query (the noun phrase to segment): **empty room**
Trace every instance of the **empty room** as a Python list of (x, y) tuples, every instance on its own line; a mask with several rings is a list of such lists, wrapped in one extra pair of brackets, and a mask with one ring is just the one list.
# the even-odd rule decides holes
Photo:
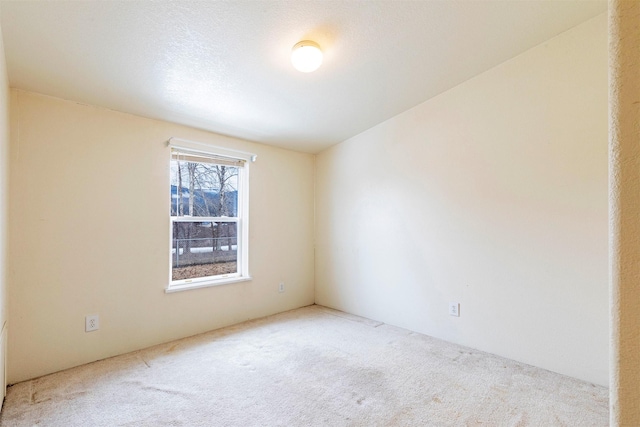
[(0, 351), (1, 426), (640, 426), (640, 149), (640, 2), (629, 0), (450, 0), (18, 1), (0, 0)]

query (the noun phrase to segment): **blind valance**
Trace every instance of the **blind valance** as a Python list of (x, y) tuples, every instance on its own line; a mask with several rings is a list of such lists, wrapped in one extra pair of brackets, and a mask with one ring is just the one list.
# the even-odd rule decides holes
[(171, 148), (172, 156), (175, 160), (201, 163), (223, 165), (237, 167), (241, 168), (246, 166), (248, 162), (255, 162), (257, 158), (256, 154), (231, 149), (222, 147), (218, 147), (199, 142), (171, 137), (168, 142), (168, 146)]

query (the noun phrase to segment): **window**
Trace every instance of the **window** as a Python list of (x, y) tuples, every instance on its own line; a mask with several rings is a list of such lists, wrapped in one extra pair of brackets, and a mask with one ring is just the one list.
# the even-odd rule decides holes
[(171, 150), (170, 171), (171, 221), (171, 277), (167, 292), (234, 282), (250, 279), (248, 272), (248, 208), (247, 204), (248, 160), (256, 157), (251, 155), (203, 145), (195, 150), (185, 144), (177, 145), (174, 138), (170, 141)]

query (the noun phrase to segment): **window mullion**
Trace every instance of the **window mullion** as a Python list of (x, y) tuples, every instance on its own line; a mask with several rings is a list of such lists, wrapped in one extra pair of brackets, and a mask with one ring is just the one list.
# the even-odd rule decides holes
[(238, 223), (240, 218), (236, 217), (207, 217), (185, 216), (171, 216), (171, 221), (176, 222), (231, 222)]

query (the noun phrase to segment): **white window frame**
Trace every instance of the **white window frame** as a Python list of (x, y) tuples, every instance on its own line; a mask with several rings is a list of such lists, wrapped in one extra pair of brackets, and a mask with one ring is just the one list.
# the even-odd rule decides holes
[(164, 292), (168, 293), (199, 288), (215, 286), (251, 280), (249, 272), (249, 241), (248, 237), (249, 227), (249, 164), (256, 161), (257, 155), (249, 153), (173, 137), (168, 142), (170, 160), (172, 151), (176, 149), (182, 151), (244, 161), (244, 166), (238, 169), (238, 207), (237, 218), (219, 217), (197, 217), (198, 222), (237, 222), (238, 272), (217, 276), (178, 280), (172, 280), (172, 272), (173, 226), (174, 222), (192, 222), (194, 217), (184, 217), (170, 216), (169, 233), (169, 283)]

